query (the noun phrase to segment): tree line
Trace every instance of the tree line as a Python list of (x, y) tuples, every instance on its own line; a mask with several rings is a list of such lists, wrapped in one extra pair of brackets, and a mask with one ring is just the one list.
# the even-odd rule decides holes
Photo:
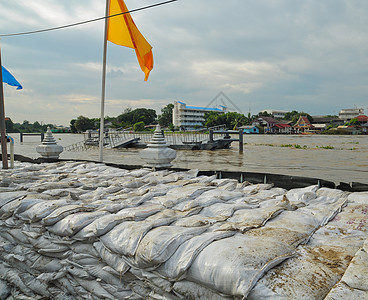
[(51, 129), (55, 128), (55, 125), (51, 124), (41, 124), (37, 121), (33, 123), (28, 122), (30, 121), (25, 120), (21, 123), (13, 123), (11, 119), (7, 118), (5, 123), (6, 125), (6, 132), (9, 133), (37, 133), (46, 132), (48, 127), (52, 128)]
[[(172, 131), (181, 130), (173, 125), (172, 120), (172, 112), (175, 105), (169, 104), (161, 109), (161, 114), (157, 115), (155, 109), (139, 108), (135, 109), (129, 108), (125, 109), (121, 114), (116, 117), (105, 117), (105, 127), (120, 129), (129, 129), (133, 131), (138, 131), (151, 130), (147, 125), (158, 124)], [(261, 112), (255, 115), (250, 114), (246, 115), (236, 112), (229, 112), (220, 114), (216, 112), (207, 112), (204, 116), (203, 126), (207, 128), (219, 125), (225, 125), (229, 129), (235, 129), (241, 126), (250, 125), (259, 118), (266, 116), (273, 117), (266, 112)], [(32, 124), (28, 121), (24, 121), (22, 124), (18, 123), (13, 123), (10, 119), (6, 121), (7, 132), (45, 132), (48, 126), (52, 129), (57, 126), (50, 124), (41, 124), (37, 121)], [(70, 131), (73, 133), (84, 132), (87, 130), (98, 130), (100, 127), (100, 118), (89, 118), (81, 115), (70, 121)], [(284, 120), (296, 123), (301, 115), (306, 116), (312, 122), (312, 117), (308, 114), (304, 112), (299, 112), (294, 110), (285, 114)]]

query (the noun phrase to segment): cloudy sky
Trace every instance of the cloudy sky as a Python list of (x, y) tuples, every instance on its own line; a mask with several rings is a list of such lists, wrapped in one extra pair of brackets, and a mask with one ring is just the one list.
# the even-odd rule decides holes
[[(337, 114), (343, 108), (363, 107), (368, 114), (368, 0), (362, 0), (192, 0), (179, 0), (172, 3), (132, 14), (133, 19), (142, 33), (153, 47), (154, 68), (147, 83), (137, 61), (134, 50), (109, 43), (105, 116), (117, 116), (127, 108), (154, 108), (159, 113), (162, 107), (176, 100), (183, 101), (189, 105), (210, 106), (227, 103), (231, 111), (239, 108), (243, 114), (255, 114), (264, 109), (293, 110), (308, 112), (312, 115)], [(6, 114), (15, 122), (36, 121), (61, 125), (69, 125), (70, 120), (81, 115), (91, 118), (100, 116), (103, 31), (104, 21), (98, 21), (67, 29), (37, 34), (1, 38), (2, 63), (21, 83), (25, 89), (19, 90), (5, 85)], [(105, 0), (0, 0), (0, 34), (37, 30), (102, 17), (104, 13)], [(160, 2), (160, 0), (125, 0), (127, 7), (133, 9)], [(220, 97), (217, 101), (212, 101), (222, 91), (236, 106)]]

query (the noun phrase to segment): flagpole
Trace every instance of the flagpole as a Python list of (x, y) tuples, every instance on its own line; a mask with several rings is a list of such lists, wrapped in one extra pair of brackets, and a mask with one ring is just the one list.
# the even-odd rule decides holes
[(107, 42), (108, 22), (109, 6), (110, 0), (106, 0), (105, 21), (104, 35), (103, 54), (102, 80), (101, 96), (100, 121), (99, 143), (99, 161), (103, 163), (103, 157), (104, 137), (104, 107), (105, 97), (106, 75), (106, 68), (107, 46)]
[(1, 52), (1, 45), (0, 48), (0, 129), (1, 139), (2, 159), (3, 169), (8, 169), (7, 148), (6, 130), (5, 123), (5, 110), (4, 99), (3, 82), (2, 73)]

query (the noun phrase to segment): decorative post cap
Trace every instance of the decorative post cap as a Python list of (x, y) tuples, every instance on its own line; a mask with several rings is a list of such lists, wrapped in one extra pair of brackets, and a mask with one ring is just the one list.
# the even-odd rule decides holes
[(150, 167), (163, 168), (167, 168), (172, 166), (171, 161), (176, 158), (176, 151), (168, 147), (168, 145), (162, 133), (160, 125), (157, 125), (152, 139), (147, 145), (147, 148), (141, 151), (140, 154), (141, 158), (146, 162), (146, 166)]
[(53, 136), (50, 127), (47, 127), (47, 130), (46, 135), (42, 142), (42, 144), (36, 147), (36, 151), (43, 157), (48, 158), (59, 158), (60, 153), (63, 152), (63, 147), (59, 145), (57, 145), (56, 141)]

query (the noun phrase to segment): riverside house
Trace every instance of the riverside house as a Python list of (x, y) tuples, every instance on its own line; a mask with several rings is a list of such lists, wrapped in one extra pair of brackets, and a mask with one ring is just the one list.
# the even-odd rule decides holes
[(308, 116), (300, 116), (298, 120), (293, 127), (296, 131), (301, 133), (310, 132), (314, 128), (307, 117)]

